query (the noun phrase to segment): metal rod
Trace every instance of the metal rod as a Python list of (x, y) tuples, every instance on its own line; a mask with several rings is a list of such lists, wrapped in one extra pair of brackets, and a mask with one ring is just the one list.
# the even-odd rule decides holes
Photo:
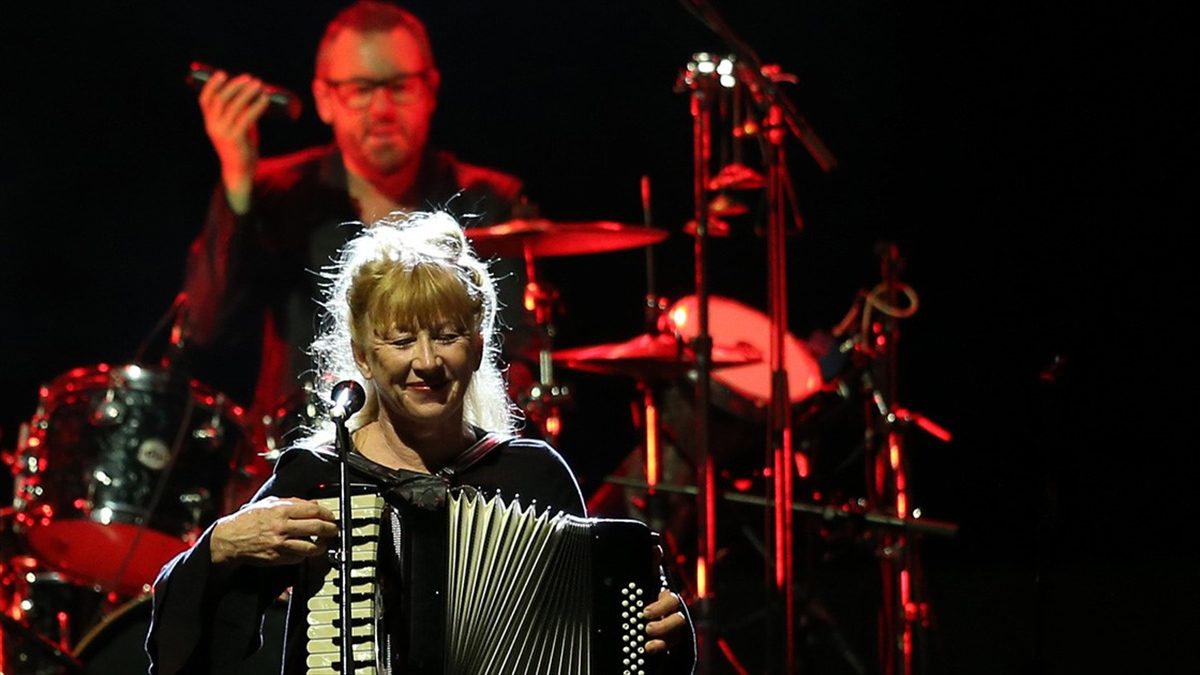
[(699, 618), (697, 622), (698, 673), (705, 675), (710, 668), (714, 635), (711, 597), (714, 586), (714, 565), (716, 546), (715, 525), (715, 472), (709, 448), (709, 421), (711, 354), (711, 337), (709, 333), (708, 295), (706, 266), (709, 216), (708, 199), (709, 165), (711, 154), (711, 96), (708, 88), (700, 86), (694, 89), (690, 100), (693, 121), (694, 194), (696, 226), (694, 241), (694, 280), (697, 302), (697, 334), (694, 340), (696, 382), (695, 387), (695, 446), (697, 461), (697, 509), (699, 520), (697, 531), (697, 586)]
[[(915, 533), (943, 536), (955, 536), (958, 531), (958, 524), (927, 518), (914, 518), (902, 519), (883, 512), (857, 510), (837, 505), (818, 505), (794, 501), (791, 507), (794, 512), (819, 517), (825, 520), (860, 520), (870, 525), (899, 529)], [(738, 492), (721, 491), (717, 496), (727, 502), (774, 508), (774, 501), (757, 496)], [(613, 475), (605, 477), (605, 482), (629, 489), (648, 490), (649, 486), (646, 482)], [(654, 487), (660, 493), (687, 495), (694, 496), (698, 491), (695, 485), (673, 485), (660, 483)]]
[(336, 443), (339, 460), (339, 521), (340, 548), (338, 561), (340, 578), (339, 599), (339, 616), (341, 624), (341, 637), (340, 648), (341, 668), (340, 672), (344, 675), (351, 675), (355, 672), (352, 645), (351, 578), (352, 568), (352, 518), (351, 499), (348, 470), (348, 458), (351, 441), (346, 425), (346, 414), (335, 419), (336, 429)]

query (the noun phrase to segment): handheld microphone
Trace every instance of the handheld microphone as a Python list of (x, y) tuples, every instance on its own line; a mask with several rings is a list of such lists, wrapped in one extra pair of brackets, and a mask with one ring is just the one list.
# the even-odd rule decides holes
[(331, 394), (332, 403), (331, 416), (336, 419), (347, 419), (362, 408), (365, 402), (365, 391), (359, 383), (353, 380), (344, 380), (334, 385)]
[[(263, 82), (264, 92), (268, 98), (268, 105), (266, 113), (278, 116), (285, 116), (293, 120), (297, 120), (302, 112), (302, 104), (298, 96), (286, 88)], [(194, 89), (198, 91), (209, 80), (216, 69), (201, 62), (193, 61), (190, 65), (186, 81)]]

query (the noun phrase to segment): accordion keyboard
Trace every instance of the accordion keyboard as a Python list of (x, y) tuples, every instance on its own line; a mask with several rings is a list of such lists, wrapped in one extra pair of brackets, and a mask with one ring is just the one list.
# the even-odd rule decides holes
[[(374, 493), (351, 496), (351, 539), (352, 543), (351, 596), (352, 646), (354, 662), (353, 672), (357, 675), (376, 675), (378, 658), (376, 637), (379, 593), (376, 569), (384, 499)], [(337, 675), (341, 673), (340, 579), (339, 566), (332, 565), (326, 575), (320, 590), (308, 600), (306, 639), (307, 653), (306, 663), (308, 675)], [(339, 500), (335, 497), (316, 500), (332, 512), (341, 525)]]

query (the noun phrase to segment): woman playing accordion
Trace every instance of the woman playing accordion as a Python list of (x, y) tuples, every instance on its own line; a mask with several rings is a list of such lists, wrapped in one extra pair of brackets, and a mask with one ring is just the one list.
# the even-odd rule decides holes
[[(352, 439), (350, 483), (375, 494), (395, 513), (390, 530), (403, 529), (402, 521), (421, 523), (423, 513), (444, 514), (448, 503), (491, 502), (536, 515), (557, 516), (563, 524), (584, 523), (585, 507), (578, 485), (562, 457), (543, 441), (515, 437), (514, 407), (508, 399), (499, 368), (495, 286), (486, 265), (475, 257), (459, 225), (445, 213), (421, 213), (383, 218), (349, 242), (328, 274), (325, 326), (311, 348), (325, 399), (333, 383), (352, 378), (364, 385), (367, 402), (346, 422)], [(335, 495), (339, 475), (332, 422), (326, 417), (278, 459), (272, 476), (248, 504), (213, 524), (193, 548), (165, 565), (155, 585), (153, 618), (147, 642), (152, 674), (232, 672), (261, 645), (260, 627), (264, 613), (281, 594), (291, 588), (283, 658), (283, 673), (316, 673), (325, 669), (313, 665), (312, 606), (331, 578), (328, 550), (338, 539), (338, 518), (320, 498)], [(427, 672), (410, 654), (425, 653), (422, 635), (444, 635), (445, 628), (423, 625), (416, 597), (444, 596), (385, 583), (376, 596), (379, 610), (401, 618), (381, 623), (373, 639), (381, 660), (361, 672)], [(691, 672), (695, 658), (692, 631), (684, 608), (676, 595), (662, 589), (638, 604), (634, 652), (658, 663), (664, 672)], [(380, 555), (370, 575), (410, 577), (397, 532), (381, 537), (376, 550), (395, 549), (393, 556)], [(524, 666), (522, 672), (567, 672), (561, 665)], [(628, 672), (643, 672), (636, 655)], [(428, 672), (444, 672), (437, 663)]]

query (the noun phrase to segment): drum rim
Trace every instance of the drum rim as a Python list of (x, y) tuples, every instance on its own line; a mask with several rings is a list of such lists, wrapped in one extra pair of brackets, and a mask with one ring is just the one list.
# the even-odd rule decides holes
[(128, 615), (153, 599), (153, 593), (144, 593), (133, 598), (120, 605), (82, 636), (76, 645), (72, 648), (71, 653), (76, 659), (83, 660), (86, 650), (104, 631), (109, 626), (122, 620)]
[[(166, 394), (174, 391), (183, 392), (184, 386), (172, 385), (168, 370), (162, 366), (133, 363), (112, 364), (101, 362), (72, 368), (58, 375), (39, 388), (39, 416), (47, 415), (62, 398), (71, 394), (106, 389)], [(217, 409), (245, 427), (247, 414), (243, 407), (235, 403), (217, 389), (191, 377), (187, 382), (186, 389), (199, 406)], [(68, 389), (68, 385), (80, 382), (84, 385)]]
[[(76, 659), (86, 664), (90, 655), (86, 652), (112, 625), (140, 616), (136, 613), (141, 611), (143, 607), (148, 605), (152, 616), (154, 593), (149, 592), (140, 594), (126, 601), (110, 612), (98, 623), (86, 632), (72, 648), (70, 653)], [(281, 596), (273, 601), (263, 613), (280, 612), (286, 620), (288, 610), (289, 600)]]

